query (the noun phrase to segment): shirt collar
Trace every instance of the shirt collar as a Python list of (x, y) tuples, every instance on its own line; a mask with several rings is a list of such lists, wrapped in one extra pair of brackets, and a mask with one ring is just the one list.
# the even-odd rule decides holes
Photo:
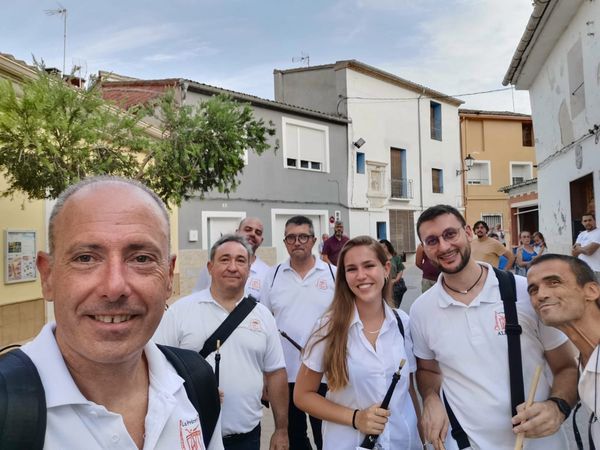
[[(54, 334), (57, 325), (53, 322), (44, 326), (38, 336), (32, 341), (24, 346), (27, 354), (35, 364), (44, 387), (47, 408), (78, 404), (89, 405), (94, 403), (84, 397), (74, 381), (65, 363)], [(166, 393), (173, 394), (180, 389), (184, 381), (174, 370), (169, 369), (170, 365), (162, 353), (153, 342), (148, 342), (143, 350), (148, 362), (149, 380), (150, 384), (158, 390)]]
[[(384, 301), (383, 301), (385, 316), (380, 332), (381, 334), (387, 330), (391, 325), (396, 326), (396, 319), (394, 314), (390, 306)], [(354, 314), (352, 320), (350, 324), (350, 328), (354, 327), (361, 331), (365, 328), (364, 327), (360, 319), (356, 303), (354, 303)]]
[(469, 305), (466, 305), (453, 299), (445, 290), (442, 283), (443, 273), (440, 273), (437, 283), (431, 289), (438, 300), (438, 306), (442, 308), (446, 308), (452, 305), (464, 307), (474, 307), (479, 305), (482, 303), (495, 303), (501, 300), (499, 288), (499, 283), (493, 268), (490, 264), (482, 262), (477, 262), (482, 266), (487, 267), (488, 271), (486, 277), (484, 285), (480, 293), (472, 301)]

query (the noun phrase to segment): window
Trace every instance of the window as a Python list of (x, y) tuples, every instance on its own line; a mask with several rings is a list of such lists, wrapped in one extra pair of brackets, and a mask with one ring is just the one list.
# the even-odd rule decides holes
[(533, 166), (531, 162), (511, 162), (510, 167), (511, 184), (516, 184), (521, 183), (532, 178), (532, 170)]
[(441, 104), (431, 101), (430, 104), (430, 123), (431, 139), (434, 139), (440, 141), (442, 140), (442, 111)]
[(432, 192), (435, 193), (442, 193), (444, 192), (443, 187), (443, 170), (441, 169), (437, 169), (433, 168), (432, 171)]
[(325, 172), (329, 172), (329, 144), (328, 127), (312, 123), (284, 117), (282, 120), (283, 126), (283, 152), (284, 166), (288, 168)]
[(357, 152), (356, 155), (356, 172), (360, 174), (365, 174), (365, 154), (362, 152)]
[(471, 170), (466, 172), (467, 180), (467, 184), (474, 185), (487, 185), (491, 184), (490, 163), (489, 161), (474, 161)]
[(391, 197), (394, 198), (405, 199), (412, 198), (412, 180), (408, 180), (406, 175), (407, 169), (406, 157), (408, 152), (404, 149), (391, 148), (390, 153), (391, 188)]
[(376, 221), (377, 233), (377, 238), (378, 240), (383, 239), (387, 239), (387, 223), (382, 221), (378, 221), (377, 223)]
[(533, 128), (532, 123), (522, 123), (522, 142), (523, 146), (527, 147), (531, 147), (534, 145)]
[(572, 119), (585, 109), (585, 92), (584, 85), (583, 60), (581, 40), (579, 39), (568, 52), (567, 56), (568, 72), (570, 97), (571, 115)]
[(483, 220), (487, 224), (491, 231), (492, 230), (493, 230), (497, 224), (502, 224), (502, 215), (498, 213), (490, 213), (488, 214), (482, 214), (481, 216), (481, 220)]

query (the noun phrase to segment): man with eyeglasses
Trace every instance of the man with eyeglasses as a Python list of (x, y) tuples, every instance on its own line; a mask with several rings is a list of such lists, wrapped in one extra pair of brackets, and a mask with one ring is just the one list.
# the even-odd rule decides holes
[(507, 271), (512, 268), (515, 260), (515, 256), (510, 249), (507, 248), (497, 240), (492, 238), (488, 234), (489, 228), (485, 221), (479, 220), (473, 226), (473, 231), (477, 238), (472, 241), (471, 248), (473, 257), (476, 261), (480, 261), (488, 263), (494, 267), (498, 268), (500, 257), (503, 256), (508, 260), (505, 266), (504, 266)]
[[(270, 270), (264, 280), (260, 295), (262, 304), (272, 311), (281, 334), (289, 386), (289, 398), (288, 435), (291, 450), (312, 450), (307, 433), (306, 414), (293, 404), (293, 391), (296, 377), (301, 363), (299, 346), (303, 348), (316, 322), (327, 310), (333, 298), (335, 279), (334, 275), (336, 268), (313, 255), (312, 251), (316, 241), (312, 220), (304, 216), (294, 216), (285, 223), (284, 242), (289, 255), (288, 259)], [(322, 446), (321, 431), (321, 421), (309, 416), (316, 447), (320, 450)], [(325, 396), (326, 385), (322, 383), (319, 392)]]
[[(576, 399), (576, 367), (571, 346), (566, 337), (556, 329), (543, 325), (538, 319), (527, 294), (527, 279), (516, 275), (516, 313), (522, 332), (519, 337), (521, 352), (524, 391), (528, 393), (535, 368), (548, 365), (550, 370), (545, 370), (538, 384), (534, 403), (525, 410), (524, 404), (519, 405), (515, 416), (511, 417), (511, 396), (504, 303), (501, 298), (499, 280), (491, 265), (477, 261), (472, 257), (470, 245), (475, 236), (461, 214), (452, 206), (438, 205), (423, 211), (417, 222), (417, 231), (427, 256), (441, 271), (437, 284), (419, 297), (410, 309), (411, 331), (417, 363), (417, 379), (424, 406), (421, 422), (425, 438), (436, 450), (445, 449), (470, 448), (477, 450), (513, 450), (517, 433), (522, 432), (528, 440), (525, 447), (529, 450), (566, 449), (568, 445), (565, 434), (560, 428)], [(448, 411), (452, 411), (458, 424), (465, 431), (467, 443), (460, 445), (447, 433), (450, 426)], [(450, 408), (445, 407), (443, 396)]]

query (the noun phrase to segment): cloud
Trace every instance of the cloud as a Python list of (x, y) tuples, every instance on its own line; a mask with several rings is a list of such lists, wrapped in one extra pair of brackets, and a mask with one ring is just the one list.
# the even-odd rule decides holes
[[(454, 94), (502, 88), (501, 82), (523, 31), (532, 8), (530, 4), (521, 0), (504, 0), (500, 2), (493, 0), (486, 0), (477, 2), (463, 1), (460, 9), (449, 8), (446, 13), (430, 17), (419, 24), (419, 38), (410, 43), (418, 47), (411, 57), (400, 62), (390, 61), (380, 63), (381, 67), (407, 78), (441, 91), (450, 95)], [(512, 95), (510, 91), (505, 92), (464, 98), (467, 102), (466, 107), (512, 109)], [(517, 92), (518, 110), (529, 112), (528, 96)], [(407, 42), (396, 42), (396, 46), (406, 46)]]

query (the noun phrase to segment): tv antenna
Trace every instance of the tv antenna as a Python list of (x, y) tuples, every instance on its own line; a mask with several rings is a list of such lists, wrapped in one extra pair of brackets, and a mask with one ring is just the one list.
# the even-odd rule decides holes
[(64, 29), (63, 38), (63, 63), (62, 74), (65, 75), (66, 57), (66, 50), (67, 28), (67, 9), (60, 4), (57, 5), (60, 6), (56, 9), (51, 9), (45, 10), (46, 15), (50, 16), (59, 15), (63, 15), (63, 31)]
[(301, 52), (301, 56), (299, 57), (294, 57), (292, 58), (292, 62), (298, 62), (305, 63), (307, 68), (308, 67), (310, 66), (310, 58), (309, 54), (305, 53), (306, 52)]

